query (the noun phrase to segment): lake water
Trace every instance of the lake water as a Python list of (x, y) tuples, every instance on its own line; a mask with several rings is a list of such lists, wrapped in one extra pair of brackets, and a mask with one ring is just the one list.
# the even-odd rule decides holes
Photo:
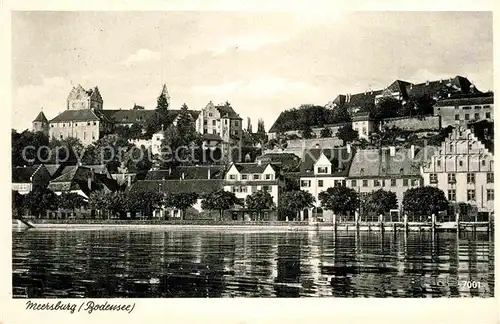
[(346, 297), (491, 297), (494, 293), (494, 246), (492, 236), (485, 233), (417, 233), (339, 232), (335, 235), (331, 232), (255, 232), (127, 230), (29, 230), (20, 232), (13, 231), (13, 286), (15, 292), (26, 291), (30, 297), (219, 297), (290, 297), (323, 296)]

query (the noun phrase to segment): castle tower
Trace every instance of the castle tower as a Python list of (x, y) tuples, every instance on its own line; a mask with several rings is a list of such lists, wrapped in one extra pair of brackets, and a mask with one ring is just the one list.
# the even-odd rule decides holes
[(43, 107), (42, 110), (33, 121), (32, 124), (32, 130), (35, 132), (43, 132), (47, 137), (49, 133), (49, 123), (46, 117), (43, 112)]
[(170, 106), (170, 96), (168, 92), (168, 90), (166, 84), (163, 84), (163, 85), (162, 89), (161, 94), (164, 95), (167, 100), (168, 105)]
[(67, 110), (77, 110), (88, 109), (103, 110), (103, 101), (101, 95), (97, 86), (88, 90), (86, 90), (79, 84), (71, 90), (67, 98)]

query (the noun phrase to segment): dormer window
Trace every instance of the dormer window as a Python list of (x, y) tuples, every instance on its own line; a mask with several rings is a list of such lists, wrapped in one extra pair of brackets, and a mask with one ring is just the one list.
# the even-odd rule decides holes
[(404, 169), (402, 168), (400, 168), (400, 174), (403, 174), (404, 173)]
[(364, 173), (364, 168), (361, 168), (360, 170), (360, 174), (363, 175)]
[(317, 173), (321, 174), (325, 174), (328, 173), (328, 167), (318, 167), (317, 169)]
[(272, 180), (272, 174), (266, 174), (265, 177), (266, 180)]
[(230, 180), (236, 180), (236, 175), (235, 174), (231, 174), (229, 177)]

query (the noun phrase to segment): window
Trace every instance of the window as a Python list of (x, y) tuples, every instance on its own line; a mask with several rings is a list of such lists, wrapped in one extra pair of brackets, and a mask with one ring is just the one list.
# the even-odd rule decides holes
[(213, 120), (212, 123), (213, 126), (217, 125), (216, 124), (216, 120)]
[(417, 184), (417, 180), (415, 179), (411, 179), (411, 186), (416, 186)]
[(365, 136), (367, 133), (367, 128), (365, 127), (364, 126), (362, 132)]
[(51, 126), (52, 127), (54, 127), (53, 123)]
[(459, 162), (459, 166), (462, 167), (463, 166), (463, 162), (461, 159)]
[(328, 172), (328, 167), (318, 167), (317, 169), (317, 173), (323, 173), (323, 174)]
[(463, 109), (471, 109), (471, 106), (464, 106)]
[(93, 124), (94, 126), (98, 124), (94, 121)]
[(474, 106), (474, 109), (481, 109), (481, 106)]
[(364, 174), (364, 168), (361, 168), (360, 170), (360, 174)]
[(487, 173), (487, 183), (494, 183), (494, 173), (493, 173), (489, 172), (491, 173)]
[(380, 186), (380, 181), (377, 179), (375, 179), (374, 182), (374, 186), (376, 187)]
[(234, 124), (236, 126), (240, 125), (239, 124), (238, 121), (235, 121)]
[(236, 175), (232, 174), (229, 176), (230, 181), (231, 180), (236, 180)]
[(65, 127), (65, 124), (63, 122), (63, 127)]
[(209, 133), (208, 132), (207, 128), (204, 128), (203, 133), (205, 134)]
[(473, 173), (468, 173), (467, 176), (467, 183), (470, 184), (474, 184), (475, 182), (475, 174)]
[(92, 140), (95, 140), (95, 132), (92, 132)]
[(357, 181), (355, 180), (351, 180), (351, 187), (356, 187), (357, 185)]
[(481, 161), (482, 166), (485, 166), (486, 165), (486, 161), (484, 160)]
[(448, 176), (448, 183), (456, 183), (456, 175), (453, 173), (449, 173)]
[(395, 179), (391, 179), (391, 186), (393, 187), (397, 185), (397, 180)]
[(487, 189), (487, 201), (493, 201), (494, 199), (494, 190), (492, 189)]
[(484, 105), (483, 108), (490, 108), (490, 105)]
[(440, 167), (441, 165), (441, 160), (437, 160), (437, 166)]
[(474, 115), (474, 119), (478, 120), (480, 118), (479, 113), (475, 113)]
[(224, 121), (225, 126), (226, 125), (228, 124), (228, 120), (226, 118)]
[(301, 180), (301, 187), (310, 187), (310, 180)]
[(453, 152), (454, 151), (454, 147), (453, 144), (450, 144), (450, 152)]
[(208, 114), (210, 118), (211, 117), (214, 115), (211, 113)]
[(254, 174), (253, 177), (254, 180), (259, 180), (260, 179), (260, 175), (258, 174)]
[(61, 133), (60, 135), (60, 139), (63, 139), (63, 135)]
[(363, 180), (363, 187), (367, 187), (368, 185), (368, 180)]
[(266, 180), (272, 180), (272, 174), (266, 174), (265, 177)]
[(203, 124), (206, 125), (207, 125), (208, 121), (206, 120), (205, 119)]
[(384, 187), (385, 187), (385, 179), (382, 179), (381, 182), (381, 186)]
[(343, 186), (344, 185), (345, 187), (345, 183), (342, 182), (344, 181), (337, 180), (334, 181), (334, 186), (337, 187)]
[(217, 132), (214, 128), (212, 132), (213, 134), (217, 134)]
[(247, 180), (248, 179), (248, 175), (247, 174), (243, 174), (242, 176), (241, 174), (241, 179), (243, 180)]
[(475, 201), (476, 197), (475, 196), (475, 189), (471, 189), (467, 190), (467, 200), (470, 201)]
[(438, 182), (438, 178), (437, 174), (433, 173), (431, 173), (430, 176), (430, 183), (435, 184), (439, 183)]
[(404, 169), (402, 168), (400, 168), (400, 172), (399, 170), (400, 174), (402, 174), (404, 173)]
[(464, 117), (465, 120), (469, 120), (469, 114), (465, 114)]
[(87, 122), (87, 126), (90, 126), (90, 122)]
[(318, 180), (318, 187), (323, 187), (323, 180)]
[(490, 112), (486, 112), (485, 114), (485, 118), (487, 119), (491, 119), (491, 113)]
[(408, 186), (408, 179), (403, 179), (403, 186)]
[(262, 186), (262, 190), (267, 191), (269, 191), (270, 187), (266, 185), (264, 186)]
[(449, 189), (448, 192), (448, 200), (451, 201), (455, 201), (456, 199), (456, 190), (454, 189)]
[(455, 114), (455, 120), (460, 120), (460, 116), (457, 114)]

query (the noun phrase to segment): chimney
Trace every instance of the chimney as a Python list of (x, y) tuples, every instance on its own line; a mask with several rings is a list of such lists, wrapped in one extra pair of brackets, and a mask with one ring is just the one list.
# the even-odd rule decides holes
[(415, 146), (413, 145), (411, 145), (410, 150), (410, 158), (413, 159), (415, 158)]
[(315, 146), (316, 149), (319, 149), (319, 143), (316, 143)]
[(390, 156), (393, 157), (395, 156), (395, 150), (396, 152), (395, 146), (390, 146), (389, 148), (390, 152)]
[(262, 160), (259, 159), (257, 162), (257, 163), (259, 166), (262, 165)]

